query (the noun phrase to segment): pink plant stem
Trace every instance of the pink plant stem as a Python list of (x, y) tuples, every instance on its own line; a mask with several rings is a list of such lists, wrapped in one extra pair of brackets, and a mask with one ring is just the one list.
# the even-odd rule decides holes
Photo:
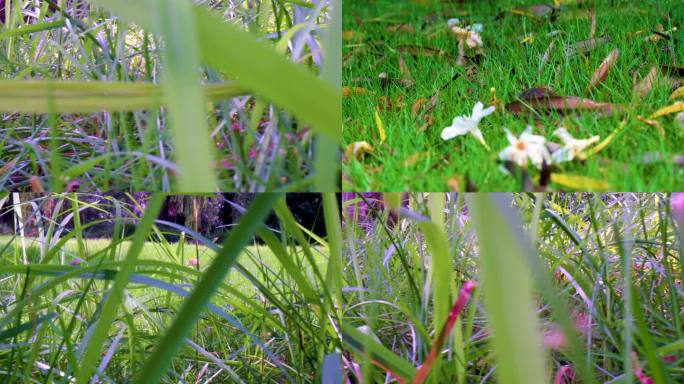
[(448, 337), (459, 315), (469, 300), (473, 291), (476, 287), (476, 283), (471, 281), (466, 281), (460, 289), (458, 297), (455, 303), (452, 307), (447, 320), (437, 338), (434, 342), (428, 355), (419, 369), (412, 381), (412, 384), (422, 384), (429, 374), (442, 346)]
[(564, 365), (559, 368), (559, 369), (556, 374), (554, 380), (554, 384), (561, 384), (568, 383), (572, 382), (574, 374), (573, 373), (572, 367), (569, 365)]

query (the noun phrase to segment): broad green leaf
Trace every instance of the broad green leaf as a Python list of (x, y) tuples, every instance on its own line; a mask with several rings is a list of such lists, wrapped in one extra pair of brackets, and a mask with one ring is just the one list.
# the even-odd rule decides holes
[[(235, 79), (240, 85), (262, 97), (284, 108), (303, 121), (312, 124), (314, 129), (323, 133), (336, 142), (341, 142), (341, 95), (338, 89), (323, 81), (301, 66), (290, 62), (266, 43), (257, 41), (255, 36), (240, 30), (202, 6), (194, 6), (188, 17), (193, 18), (197, 31), (197, 44), (202, 62), (224, 72)], [(161, 32), (155, 22), (154, 11), (149, 0), (145, 1), (130, 2), (117, 0), (95, 0), (95, 2), (109, 9), (119, 16), (157, 33)], [(189, 0), (171, 0), (164, 2), (168, 8), (178, 7), (181, 2), (189, 3)]]
[[(0, 80), (0, 111), (7, 112), (47, 113), (51, 102), (59, 113), (85, 113), (101, 111), (121, 111), (157, 108), (168, 103), (168, 97), (159, 85), (148, 83), (102, 82), (35, 80), (26, 81), (18, 80)], [(207, 99), (214, 101), (225, 99), (245, 94), (245, 91), (233, 83), (204, 85), (202, 89)]]
[(24, 26), (21, 28), (7, 30), (7, 31), (0, 33), (0, 39), (27, 34), (53, 29), (60, 28), (65, 25), (65, 20), (58, 20), (52, 22), (33, 24)]
[(173, 140), (173, 154), (180, 168), (179, 180), (177, 189), (182, 192), (203, 192), (216, 190), (217, 184), (216, 175), (213, 170), (212, 163), (213, 146), (210, 139), (207, 119), (206, 102), (199, 83), (198, 37), (196, 31), (195, 18), (192, 17), (192, 4), (188, 1), (179, 1), (171, 6), (167, 0), (147, 0), (147, 4), (153, 4), (152, 10), (155, 17), (155, 29), (159, 31), (164, 40), (163, 56), (165, 65), (162, 83), (167, 99), (170, 116), (169, 123)]
[(493, 333), (493, 346), (498, 363), (496, 375), (499, 383), (506, 384), (522, 383), (537, 384), (544, 384), (549, 382), (545, 367), (545, 359), (542, 348), (539, 326), (534, 302), (532, 276), (526, 261), (526, 249), (522, 244), (522, 225), (516, 217), (510, 206), (510, 199), (499, 194), (469, 194), (466, 198), (471, 211), (477, 233), (480, 252), (479, 258), (483, 281), (481, 285), (488, 317)]

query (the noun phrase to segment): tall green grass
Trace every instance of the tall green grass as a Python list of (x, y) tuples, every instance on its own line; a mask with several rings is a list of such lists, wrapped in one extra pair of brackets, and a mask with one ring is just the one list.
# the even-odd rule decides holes
[[(329, 238), (320, 238), (298, 224), (285, 203), (284, 194), (259, 194), (223, 242), (217, 245), (189, 228), (176, 225), (173, 229), (186, 231), (177, 244), (169, 244), (163, 236), (166, 225), (155, 220), (162, 195), (152, 196), (141, 219), (125, 219), (135, 212), (129, 204), (113, 199), (87, 203), (79, 200), (79, 195), (21, 195), (15, 205), (4, 203), (0, 210), (12, 212), (16, 205), (33, 220), (38, 220), (36, 208), (50, 201), (67, 208), (40, 219), (48, 223), (39, 239), (50, 245), (43, 251), (31, 244), (30, 237), (24, 245), (17, 236), (3, 237), (0, 246), (0, 377), (6, 382), (58, 382), (63, 380), (117, 382), (320, 382), (325, 372), (329, 376), (340, 358), (337, 313), (341, 310), (339, 272), (341, 262), (339, 258), (340, 223), (335, 194), (325, 195), (324, 214)], [(106, 221), (77, 222), (72, 215), (84, 206), (103, 207), (109, 203), (117, 207), (116, 226), (110, 240), (79, 239), (85, 231)], [(280, 222), (280, 233), (275, 233), (264, 225), (265, 218), (273, 209)], [(135, 225), (135, 232), (128, 236), (124, 228)], [(255, 234), (265, 242), (254, 246)], [(201, 255), (198, 263), (188, 264), (196, 255)], [(76, 265), (69, 262), (72, 257), (82, 261)], [(27, 251), (27, 261), (22, 258), (22, 249)]]
[[(392, 220), (389, 209), (372, 202), (367, 215), (357, 206), (369, 199), (365, 197), (345, 201), (345, 286), (354, 287), (345, 293), (346, 308), (342, 322), (343, 346), (348, 353), (345, 375), (363, 382), (471, 382), (531, 383), (594, 382), (632, 382), (677, 383), (684, 379), (681, 365), (684, 358), (681, 301), (684, 293), (676, 281), (682, 270), (678, 229), (670, 217), (667, 194), (552, 194), (410, 194), (408, 207), (401, 208), (401, 218)], [(445, 327), (445, 312), (450, 306), (457, 318), (443, 345), (439, 344), (437, 363), (430, 358)], [(478, 287), (463, 310), (463, 290), (456, 296), (456, 287), (471, 288), (474, 280)], [(427, 372), (420, 367), (430, 364)]]
[[(248, 14), (245, 19), (253, 17), (256, 22), (245, 25), (227, 21), (205, 5), (192, 4), (190, 0), (146, 1), (95, 0), (90, 13), (103, 15), (99, 5), (121, 20), (109, 20), (90, 31), (88, 24), (94, 21), (73, 16), (76, 6), (66, 10), (63, 20), (25, 25), (16, 16), (0, 35), (0, 42), (6, 39), (7, 52), (14, 52), (13, 42), (31, 49), (29, 53), (37, 55), (35, 44), (63, 44), (64, 48), (45, 55), (45, 62), (57, 58), (58, 74), (45, 69), (41, 61), (6, 68), (18, 79), (39, 70), (43, 76), (57, 81), (12, 80), (0, 94), (0, 108), (3, 112), (64, 113), (106, 111), (105, 118), (111, 135), (112, 124), (120, 130), (114, 142), (102, 142), (105, 150), (125, 156), (135, 156), (145, 165), (136, 167), (131, 184), (136, 188), (114, 187), (118, 189), (141, 189), (148, 167), (163, 164), (162, 175), (154, 174), (156, 189), (196, 192), (230, 189), (272, 190), (280, 186), (309, 190), (314, 180), (319, 190), (334, 191), (337, 185), (338, 147), (341, 140), (340, 47), (341, 3), (324, 2), (303, 21), (293, 24), (294, 7), (313, 10), (314, 3), (280, 0), (268, 4), (259, 2), (256, 15)], [(303, 40), (300, 35), (306, 32), (311, 40), (321, 34), (329, 37), (320, 39), (325, 45), (321, 77), (317, 77), (316, 66), (298, 63), (321, 52), (307, 52), (305, 57), (289, 57), (263, 39), (273, 33), (278, 46), (287, 47), (289, 43), (299, 51)], [(219, 182), (222, 160), (217, 161), (214, 145), (218, 138), (228, 140), (232, 150), (229, 163), (242, 176), (234, 183)], [(145, 108), (155, 112), (161, 104), (168, 113), (170, 137), (169, 153), (154, 146), (154, 141), (167, 141), (162, 115), (141, 116), (140, 112), (126, 113)], [(295, 153), (284, 162), (284, 152), (293, 150), (285, 145), (287, 135), (305, 135), (309, 127), (315, 135), (296, 146)], [(243, 113), (251, 115), (250, 129), (242, 137), (228, 131)], [(270, 126), (256, 156), (250, 153), (259, 129), (265, 112)], [(257, 102), (253, 108), (249, 103), (231, 111), (228, 101), (237, 95), (255, 95)], [(90, 173), (111, 171), (117, 159), (102, 158), (96, 163), (104, 169), (89, 167)], [(326, 17), (323, 11), (335, 15), (331, 28), (323, 24), (315, 36), (310, 30)], [(316, 144), (313, 161), (300, 164), (306, 156), (309, 142)], [(0, 152), (0, 159), (14, 172), (13, 157)], [(44, 178), (63, 178), (62, 169), (52, 168)], [(96, 189), (109, 189), (107, 176), (95, 181)], [(61, 82), (69, 76), (89, 76), (88, 81)], [(224, 90), (212, 94), (200, 82), (207, 82)], [(0, 134), (0, 140), (11, 139), (17, 132), (14, 128)], [(296, 121), (297, 130), (278, 132), (280, 126), (291, 124)], [(177, 167), (164, 161), (155, 163), (152, 158), (169, 156)], [(30, 152), (19, 152), (17, 159), (35, 160)], [(59, 130), (52, 130), (58, 142), (68, 141)], [(69, 37), (61, 35), (64, 24), (71, 29)], [(168, 174), (177, 175), (177, 182), (169, 185)], [(143, 132), (142, 127), (155, 128), (159, 132)], [(92, 154), (80, 159), (83, 163), (96, 156)], [(161, 83), (163, 91), (154, 87), (150, 82)], [(75, 45), (67, 47), (67, 38), (74, 39)], [(137, 74), (142, 62), (146, 73)], [(208, 108), (207, 98), (217, 105)], [(162, 61), (157, 61), (156, 53), (161, 51)], [(70, 74), (61, 74), (62, 68), (68, 69)], [(280, 107), (288, 113), (279, 113)]]

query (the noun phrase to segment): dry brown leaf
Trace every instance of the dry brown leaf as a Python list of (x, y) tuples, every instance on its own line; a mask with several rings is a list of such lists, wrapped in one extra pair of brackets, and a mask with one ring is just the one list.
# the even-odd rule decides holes
[(419, 161), (423, 159), (429, 155), (429, 152), (418, 152), (407, 157), (403, 162), (403, 166), (406, 167), (412, 166), (414, 165)]
[(29, 180), (30, 188), (31, 186), (31, 191), (35, 193), (45, 193), (45, 190), (41, 184), (40, 179), (36, 176), (32, 176)]
[(591, 89), (595, 87), (606, 78), (608, 72), (616, 62), (619, 56), (619, 51), (617, 48), (612, 50), (593, 74), (588, 86), (587, 90)]
[(540, 60), (540, 64), (537, 73), (541, 74), (542, 71), (544, 66), (545, 66), (549, 59), (550, 55), (552, 51), (555, 46), (555, 41), (552, 41), (542, 56)]
[(589, 52), (595, 49), (599, 46), (610, 41), (607, 37), (601, 37), (599, 38), (594, 38), (586, 40), (581, 41), (573, 44), (569, 44), (564, 47), (565, 51), (567, 57), (571, 57), (577, 54), (581, 54)]
[(0, 168), (0, 175), (2, 175), (6, 173), (13, 168), (17, 163), (17, 158), (15, 158)]
[(368, 142), (364, 141), (359, 141), (350, 144), (346, 146), (345, 152), (345, 156), (347, 160), (354, 158), (355, 159), (361, 161), (365, 155), (373, 152), (373, 148)]
[(366, 89), (361, 87), (353, 87), (346, 86), (342, 87), (342, 93), (343, 97), (347, 97), (350, 95), (355, 95), (364, 94), (366, 91)]
[(402, 24), (395, 24), (387, 26), (386, 30), (389, 32), (403, 32), (411, 34), (415, 34), (416, 31), (414, 27), (410, 25), (405, 23), (400, 23)]
[(658, 69), (654, 64), (647, 74), (641, 81), (634, 86), (634, 91), (637, 96), (641, 98), (645, 97), (649, 93), (653, 87), (655, 83), (658, 73)]
[(382, 96), (378, 98), (378, 102), (376, 108), (378, 110), (382, 110), (391, 111), (393, 108), (393, 104), (391, 98), (390, 98), (386, 96)]
[(356, 32), (352, 30), (346, 30), (342, 32), (342, 40), (345, 41), (353, 40), (355, 38), (356, 34)]
[(406, 78), (406, 77), (410, 78), (411, 76), (409, 71), (403, 58), (403, 56), (399, 56), (399, 67), (401, 76)]
[(452, 57), (446, 51), (436, 48), (422, 46), (412, 45), (401, 45), (397, 47), (398, 51), (402, 53), (408, 53), (415, 56), (432, 57)]
[(454, 176), (447, 181), (447, 185), (450, 191), (455, 192), (460, 192), (460, 180), (459, 176)]
[(418, 113), (421, 108), (428, 100), (425, 98), (419, 98), (413, 103), (412, 108), (413, 112), (416, 114)]
[(660, 123), (654, 120), (648, 119), (643, 117), (637, 114), (636, 118), (640, 121), (644, 123), (657, 129), (659, 134), (661, 137), (665, 137), (665, 132)]
[(505, 109), (516, 115), (528, 112), (540, 110), (544, 112), (556, 112), (560, 113), (571, 112), (575, 110), (594, 110), (609, 114), (623, 109), (620, 105), (593, 101), (594, 100), (572, 96), (557, 96), (547, 87), (537, 87), (525, 91), (521, 94), (518, 100), (507, 104)]

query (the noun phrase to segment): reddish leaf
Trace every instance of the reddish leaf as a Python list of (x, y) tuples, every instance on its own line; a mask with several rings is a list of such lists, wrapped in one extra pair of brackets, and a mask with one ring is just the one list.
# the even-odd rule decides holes
[(645, 374), (639, 363), (638, 358), (636, 352), (632, 352), (631, 355), (632, 362), (634, 373), (637, 378), (641, 384), (653, 384), (656, 382), (652, 378)]
[(29, 183), (31, 187), (31, 191), (35, 193), (45, 193), (45, 190), (42, 186), (40, 180), (37, 176), (33, 176), (29, 178)]
[(518, 101), (511, 102), (506, 105), (506, 109), (516, 115), (524, 113), (533, 111), (538, 113), (539, 111), (564, 113), (576, 110), (596, 110), (608, 114), (621, 110), (621, 106), (609, 103), (596, 102), (590, 99), (582, 98), (574, 96), (557, 96), (547, 87), (542, 86), (524, 91), (520, 96)]
[(562, 365), (557, 372), (554, 379), (554, 384), (561, 384), (572, 383), (574, 376), (573, 368), (569, 365)]
[(591, 79), (587, 88), (588, 90), (593, 88), (605, 79), (610, 69), (615, 63), (619, 55), (619, 51), (616, 47), (616, 49), (612, 50), (609, 54), (603, 61), (599, 67), (594, 73)]

